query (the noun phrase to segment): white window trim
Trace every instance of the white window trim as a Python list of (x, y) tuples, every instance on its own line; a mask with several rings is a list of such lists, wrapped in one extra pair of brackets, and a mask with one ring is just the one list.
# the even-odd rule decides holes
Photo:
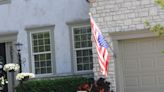
[[(79, 48), (75, 49), (74, 38), (74, 30), (75, 28), (88, 27), (92, 27), (88, 24), (84, 24), (86, 25), (80, 25), (72, 26), (71, 29), (72, 42), (73, 52), (73, 67), (74, 73), (79, 74), (88, 73), (89, 72), (93, 72), (93, 70), (86, 70), (78, 71), (77, 68), (77, 61), (76, 58), (77, 60), (76, 54), (76, 50), (83, 50), (80, 48), (81, 49), (77, 49)], [(92, 49), (92, 47), (85, 47), (84, 50), (87, 49)]]
[[(44, 30), (39, 30), (39, 28), (35, 31), (31, 31), (30, 34), (30, 48), (31, 54), (30, 52), (31, 58), (32, 62), (31, 60), (32, 70), (32, 74), (33, 72), (36, 76), (37, 77), (43, 77), (50, 76), (54, 74), (54, 65), (53, 67), (54, 63), (53, 61), (54, 61), (52, 57), (54, 55), (52, 51), (53, 46), (52, 48), (53, 45), (52, 44), (52, 39), (53, 41), (51, 33), (52, 30), (50, 29), (44, 29), (46, 30), (42, 29)], [(36, 55), (37, 53), (34, 54), (32, 50), (32, 36), (31, 38), (32, 34), (37, 33), (41, 33), (42, 32), (49, 32), (50, 34), (50, 45), (51, 47), (50, 48), (51, 50), (47, 52), (42, 52), (38, 53), (38, 54), (52, 52), (51, 53), (51, 63), (52, 73), (40, 74), (35, 74), (35, 69), (34, 62), (35, 64), (34, 59), (34, 55)]]

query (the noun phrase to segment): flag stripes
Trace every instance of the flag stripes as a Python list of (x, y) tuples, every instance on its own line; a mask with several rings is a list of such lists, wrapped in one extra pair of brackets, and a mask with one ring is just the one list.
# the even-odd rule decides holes
[(98, 59), (100, 67), (102, 74), (107, 76), (108, 68), (108, 62), (110, 58), (110, 54), (109, 56), (107, 49), (109, 46), (107, 42), (104, 38), (100, 30), (97, 25), (93, 19), (91, 15), (90, 16), (90, 20), (92, 32), (94, 40), (96, 44), (96, 48), (98, 56)]

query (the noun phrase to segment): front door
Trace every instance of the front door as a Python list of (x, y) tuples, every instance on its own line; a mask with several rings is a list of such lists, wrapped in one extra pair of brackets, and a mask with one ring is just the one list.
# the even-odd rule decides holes
[[(7, 73), (5, 71), (3, 71), (3, 67), (6, 64), (6, 48), (5, 48), (5, 43), (0, 43), (0, 77), (4, 76), (5, 79), (7, 79)], [(7, 87), (7, 84), (4, 85), (2, 86), (2, 84), (0, 90), (2, 90), (2, 92), (7, 92), (7, 88), (9, 88)], [(3, 88), (2, 87), (3, 87)]]

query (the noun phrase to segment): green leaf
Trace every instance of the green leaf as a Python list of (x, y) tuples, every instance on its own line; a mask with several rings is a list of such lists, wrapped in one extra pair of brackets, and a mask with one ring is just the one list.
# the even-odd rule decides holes
[(145, 20), (144, 23), (144, 25), (148, 27), (149, 25), (150, 27), (150, 24), (148, 20)]

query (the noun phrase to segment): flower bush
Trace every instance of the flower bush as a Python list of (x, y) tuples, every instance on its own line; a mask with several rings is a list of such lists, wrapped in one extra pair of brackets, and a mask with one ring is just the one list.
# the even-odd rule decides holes
[(7, 63), (9, 64), (5, 64), (3, 70), (6, 71), (10, 71), (8, 72), (13, 71), (18, 71), (20, 67), (18, 64), (12, 63)]
[(26, 78), (34, 78), (36, 76), (32, 73), (18, 73), (16, 76), (16, 80), (24, 80)]

